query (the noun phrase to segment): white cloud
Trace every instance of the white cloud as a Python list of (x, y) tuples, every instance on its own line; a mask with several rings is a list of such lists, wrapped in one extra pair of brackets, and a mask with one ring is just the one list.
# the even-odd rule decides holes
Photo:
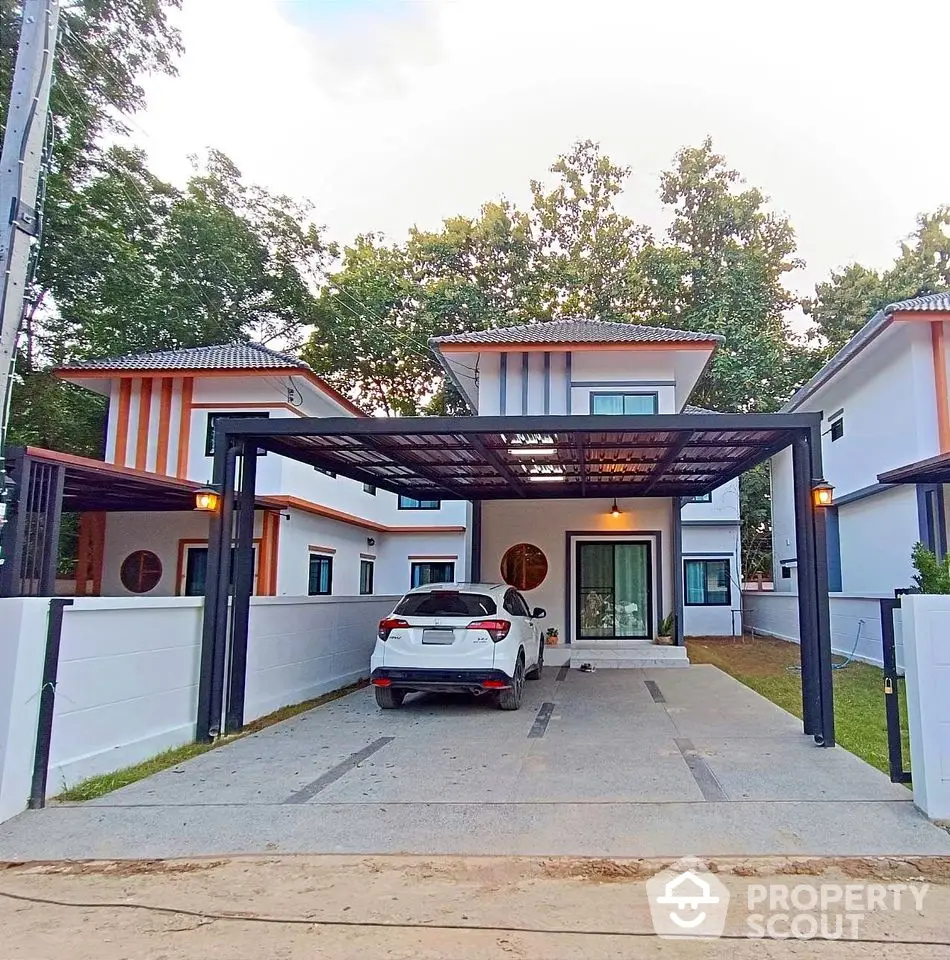
[(944, 121), (944, 66), (930, 39), (946, 35), (950, 11), (940, 2), (798, 2), (794, 4), (690, 0), (663, 4), (638, 0), (504, 0), (406, 0), (186, 0), (182, 23), (187, 51), (178, 78), (150, 80), (141, 140), (161, 174), (180, 181), (187, 173), (187, 155), (213, 145), (229, 153), (248, 176), (276, 190), (310, 198), (335, 239), (348, 239), (361, 230), (381, 229), (398, 238), (414, 223), (429, 227), (503, 193), (524, 201), (529, 178), (541, 176), (555, 156), (578, 138), (598, 139), (615, 160), (635, 168), (624, 207), (650, 224), (662, 222), (656, 179), (677, 148), (711, 134), (718, 150), (793, 220), (808, 267), (795, 280), (800, 292), (850, 260), (885, 266), (918, 214), (950, 199), (946, 168), (950, 131)]

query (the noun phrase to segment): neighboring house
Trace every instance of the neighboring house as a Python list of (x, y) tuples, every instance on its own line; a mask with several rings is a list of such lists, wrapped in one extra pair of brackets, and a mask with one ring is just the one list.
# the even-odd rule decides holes
[[(821, 440), (824, 476), (834, 487), (834, 506), (827, 513), (829, 583), (831, 591), (853, 595), (889, 595), (912, 584), (911, 550), (918, 540), (942, 557), (947, 551), (946, 488), (942, 482), (930, 482), (918, 463), (950, 452), (950, 404), (948, 400), (948, 322), (950, 318), (950, 295), (938, 294), (897, 302), (880, 311), (784, 406), (782, 412), (822, 412)], [(784, 450), (771, 463), (774, 579), (776, 593), (797, 590), (791, 450)]]
[[(641, 497), (617, 502), (584, 495), (573, 500), (494, 500), (481, 504), (481, 576), (491, 581), (500, 576), (524, 591), (530, 604), (547, 608), (547, 622), (571, 643), (655, 639), (664, 616), (673, 610), (674, 500), (668, 497)], [(619, 323), (579, 320), (510, 327), (435, 338), (431, 347), (474, 413), (482, 416), (664, 414), (703, 412), (686, 404), (721, 340), (719, 336)], [(685, 634), (728, 635), (741, 632), (741, 567), (738, 478), (682, 507), (682, 539)], [(553, 449), (551, 466), (544, 465), (536, 447), (526, 450), (538, 482), (559, 476)]]
[[(258, 457), (254, 592), (259, 595), (336, 595), (401, 594), (411, 586), (434, 579), (453, 579), (464, 570), (467, 503), (415, 501), (342, 477), (324, 474), (290, 459), (268, 455)], [(253, 343), (174, 350), (71, 364), (56, 371), (62, 379), (106, 396), (109, 400), (105, 462), (100, 473), (105, 481), (130, 470), (151, 475), (157, 490), (173, 481), (211, 482), (214, 420), (219, 417), (365, 417), (364, 413), (324, 382), (304, 362)], [(151, 596), (204, 595), (209, 515), (194, 511), (115, 512), (85, 511), (81, 516), (77, 593), (116, 596), (146, 594)]]

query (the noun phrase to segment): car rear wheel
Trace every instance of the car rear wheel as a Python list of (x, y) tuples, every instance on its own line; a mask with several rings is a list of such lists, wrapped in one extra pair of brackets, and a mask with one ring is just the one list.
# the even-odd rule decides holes
[(406, 695), (406, 691), (393, 689), (392, 687), (384, 687), (374, 686), (376, 701), (379, 707), (383, 709), (395, 709), (401, 707)]
[(500, 691), (498, 697), (498, 706), (503, 710), (518, 710), (521, 705), (522, 694), (525, 677), (525, 668), (523, 655), (519, 655), (516, 665), (511, 686)]
[(542, 676), (544, 656), (544, 644), (543, 637), (539, 637), (539, 646), (537, 664), (526, 674), (526, 678), (530, 680), (539, 680)]

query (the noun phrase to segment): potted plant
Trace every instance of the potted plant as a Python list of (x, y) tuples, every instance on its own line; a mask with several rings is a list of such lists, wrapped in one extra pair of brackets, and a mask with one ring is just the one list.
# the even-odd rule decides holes
[(559, 635), (557, 627), (548, 627), (545, 632), (545, 636), (544, 641), (546, 646), (557, 646), (559, 642)]
[(674, 615), (671, 611), (661, 622), (659, 626), (659, 634), (657, 638), (657, 643), (668, 645), (672, 645), (673, 641), (673, 634), (675, 627), (675, 619)]

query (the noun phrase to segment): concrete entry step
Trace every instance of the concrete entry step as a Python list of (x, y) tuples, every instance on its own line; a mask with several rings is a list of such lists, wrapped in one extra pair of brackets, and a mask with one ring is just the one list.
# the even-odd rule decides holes
[(641, 641), (628, 642), (622, 641), (608, 641), (600, 645), (595, 641), (584, 641), (583, 644), (572, 644), (571, 666), (577, 668), (583, 663), (587, 662), (599, 668), (623, 668), (644, 669), (662, 667), (683, 667), (690, 666), (686, 648), (666, 645), (659, 645)]

